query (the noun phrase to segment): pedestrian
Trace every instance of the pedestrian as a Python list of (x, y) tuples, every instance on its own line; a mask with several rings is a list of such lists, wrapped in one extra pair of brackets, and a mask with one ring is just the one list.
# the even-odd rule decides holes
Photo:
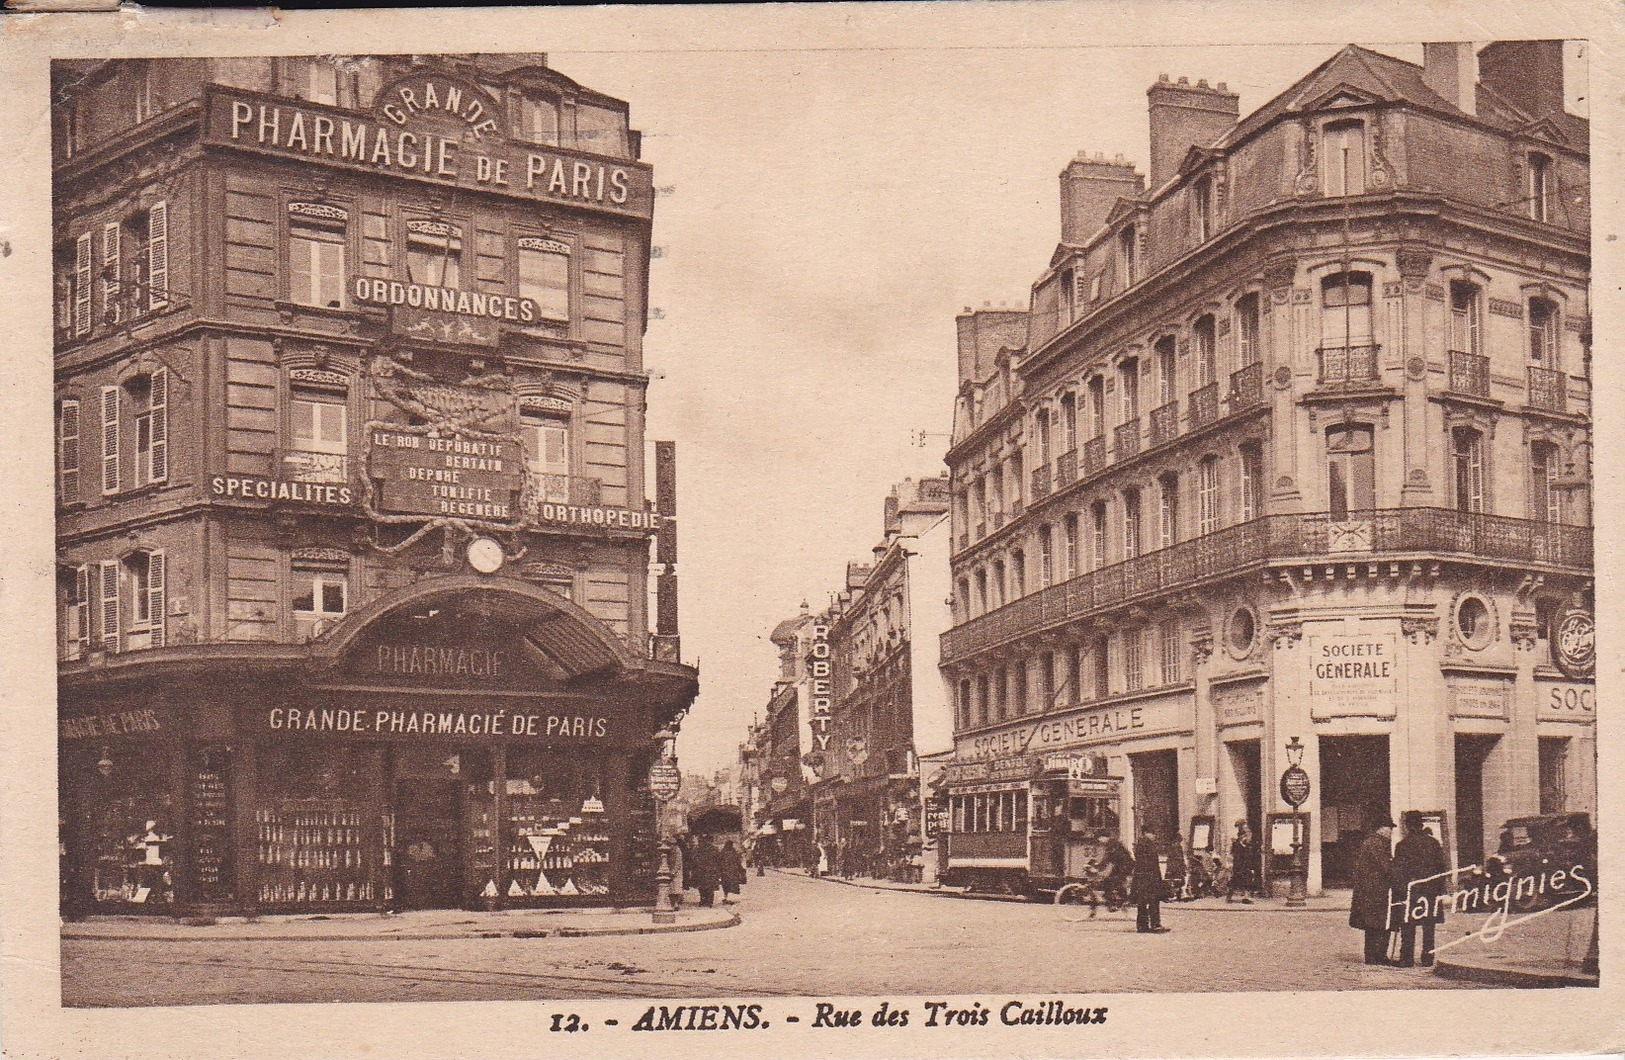
[(1240, 892), (1242, 904), (1252, 904), (1252, 893), (1258, 889), (1257, 868), (1257, 849), (1247, 820), (1243, 817), (1235, 822), (1236, 836), (1231, 845), (1232, 868), (1226, 898), (1227, 903), (1235, 900), (1236, 893)]
[(1187, 860), (1184, 850), (1184, 839), (1176, 839), (1168, 844), (1167, 867), (1167, 892), (1169, 901), (1178, 902), (1184, 899), (1187, 873)]
[(1160, 920), (1160, 904), (1166, 888), (1160, 861), (1161, 849), (1155, 833), (1148, 827), (1142, 830), (1141, 836), (1135, 847), (1133, 857), (1133, 894), (1137, 907), (1137, 931), (1141, 933), (1165, 933), (1171, 929), (1162, 927)]
[(828, 849), (824, 842), (816, 843), (817, 855), (813, 874), (817, 877), (827, 876), (830, 870)]
[(718, 855), (719, 879), (723, 895), (723, 904), (732, 904), (730, 896), (739, 894), (746, 878), (746, 874), (740, 855), (732, 841), (726, 841)]
[(693, 887), (699, 892), (700, 899), (699, 906), (710, 907), (714, 905), (714, 895), (719, 883), (719, 861), (718, 854), (712, 844), (709, 836), (700, 836), (693, 842), (688, 868)]
[(1441, 843), (1425, 828), (1423, 814), (1413, 810), (1405, 813), (1402, 818), (1405, 833), (1394, 849), (1392, 865), (1394, 891), (1393, 902), (1400, 924), (1400, 967), (1413, 967), (1417, 925), (1421, 926), (1421, 966), (1433, 966), (1436, 925), (1444, 920), (1444, 903), (1437, 900), (1445, 894), (1448, 865)]
[(1387, 953), (1390, 926), (1389, 907), (1393, 873), (1393, 861), (1391, 853), (1392, 820), (1385, 812), (1375, 817), (1380, 823), (1359, 847), (1353, 871), (1353, 892), (1349, 921), (1350, 926), (1364, 932), (1364, 963), (1368, 965), (1390, 965)]

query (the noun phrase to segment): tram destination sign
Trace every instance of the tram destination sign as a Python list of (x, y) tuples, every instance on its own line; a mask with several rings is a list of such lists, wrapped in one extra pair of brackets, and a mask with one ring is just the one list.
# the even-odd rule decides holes
[(379, 428), (370, 432), (369, 475), (381, 483), (379, 508), (396, 513), (505, 522), (513, 521), (517, 511), (516, 496), (523, 482), (523, 455), (517, 440), (486, 441), (452, 437), (436, 437), (420, 431)]

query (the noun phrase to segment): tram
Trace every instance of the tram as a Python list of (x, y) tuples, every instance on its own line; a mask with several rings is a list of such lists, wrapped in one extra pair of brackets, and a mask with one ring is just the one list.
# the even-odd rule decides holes
[(991, 892), (1054, 898), (1071, 884), (1086, 882), (1102, 852), (1099, 835), (1119, 833), (1122, 779), (1107, 775), (1107, 761), (1102, 755), (1052, 754), (1039, 758), (1033, 756), (951, 763), (947, 768), (947, 827), (942, 836), (946, 849), (943, 883)]

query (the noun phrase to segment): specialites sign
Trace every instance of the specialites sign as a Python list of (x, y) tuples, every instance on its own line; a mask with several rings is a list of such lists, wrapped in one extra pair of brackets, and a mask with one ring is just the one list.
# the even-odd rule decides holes
[(519, 441), (513, 439), (485, 440), (435, 436), (423, 431), (395, 428), (374, 428), (369, 435), (369, 475), (379, 482), (378, 506), (382, 511), (447, 518), (508, 522), (515, 518), (517, 495), (523, 486), (523, 455)]

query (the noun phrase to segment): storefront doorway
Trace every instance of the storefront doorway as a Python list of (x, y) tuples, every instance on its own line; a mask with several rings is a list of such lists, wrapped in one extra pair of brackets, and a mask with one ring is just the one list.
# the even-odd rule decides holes
[(1148, 828), (1163, 840), (1180, 835), (1177, 770), (1177, 751), (1165, 750), (1130, 755), (1133, 783), (1134, 826), (1137, 834)]
[(1481, 865), (1484, 858), (1484, 787), (1483, 783), (1485, 762), (1499, 738), (1492, 735), (1456, 735), (1455, 740), (1455, 798), (1457, 863), (1462, 866)]
[(1322, 779), (1322, 874), (1326, 886), (1343, 887), (1351, 886), (1353, 865), (1360, 844), (1377, 824), (1391, 813), (1388, 736), (1324, 736), (1319, 738)]
[(1243, 805), (1230, 821), (1223, 822), (1223, 833), (1229, 837), (1234, 837), (1234, 820), (1238, 818), (1245, 819), (1256, 845), (1263, 834), (1262, 807), (1262, 775), (1260, 742), (1256, 740), (1244, 740), (1225, 744)]
[(395, 792), (396, 824), (395, 863), (397, 867), (398, 906), (403, 909), (457, 908), (463, 901), (461, 786), (457, 780), (413, 778), (398, 781)]

